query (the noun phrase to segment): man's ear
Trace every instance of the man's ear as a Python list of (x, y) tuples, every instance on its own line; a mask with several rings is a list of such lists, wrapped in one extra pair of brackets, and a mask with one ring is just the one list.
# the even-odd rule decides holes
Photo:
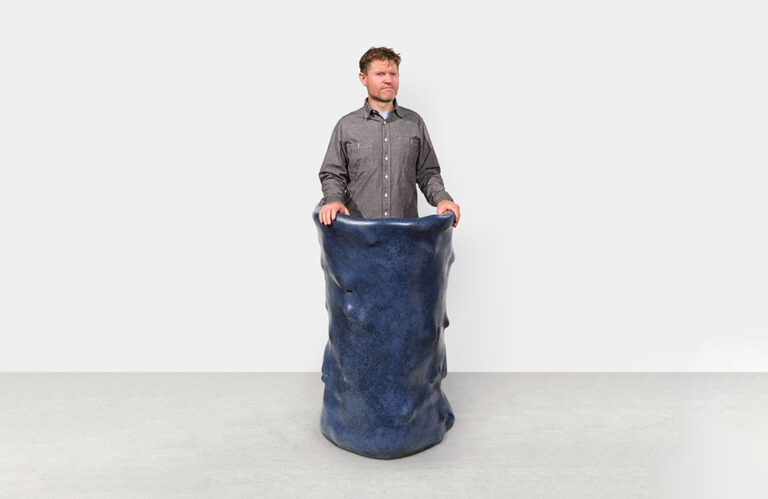
[(367, 81), (366, 76), (363, 72), (359, 73), (359, 78), (362, 84), (367, 87)]

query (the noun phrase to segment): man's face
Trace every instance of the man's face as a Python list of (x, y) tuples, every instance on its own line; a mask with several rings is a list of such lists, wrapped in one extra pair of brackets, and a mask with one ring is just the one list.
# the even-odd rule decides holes
[(359, 77), (363, 85), (367, 87), (369, 98), (381, 102), (389, 103), (393, 101), (397, 94), (399, 85), (399, 74), (398, 69), (394, 62), (389, 60), (374, 60), (370, 62), (367, 70), (367, 74), (359, 73)]

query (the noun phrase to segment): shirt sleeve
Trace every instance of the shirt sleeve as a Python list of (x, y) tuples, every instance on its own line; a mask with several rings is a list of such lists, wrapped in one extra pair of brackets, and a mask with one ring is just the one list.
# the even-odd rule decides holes
[(341, 120), (336, 125), (332, 133), (325, 157), (319, 172), (319, 176), (324, 196), (321, 201), (321, 205), (337, 201), (344, 203), (346, 188), (349, 181), (348, 171), (347, 167), (348, 163), (342, 140), (341, 129)]
[(435, 153), (425, 124), (423, 120), (419, 118), (419, 126), (421, 133), (420, 147), (416, 169), (416, 177), (418, 185), (430, 205), (435, 206), (442, 200), (453, 200), (446, 190), (440, 172), (441, 170)]

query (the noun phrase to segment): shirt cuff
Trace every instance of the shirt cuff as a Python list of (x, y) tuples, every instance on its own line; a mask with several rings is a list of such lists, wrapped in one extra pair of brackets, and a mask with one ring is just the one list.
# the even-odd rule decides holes
[(343, 204), (345, 203), (344, 197), (340, 195), (336, 194), (330, 194), (326, 196), (321, 200), (321, 205), (323, 205), (338, 201), (339, 202)]
[(454, 202), (452, 198), (445, 190), (434, 195), (433, 198), (434, 203), (433, 206), (437, 206), (438, 203), (443, 200), (448, 200), (452, 202)]

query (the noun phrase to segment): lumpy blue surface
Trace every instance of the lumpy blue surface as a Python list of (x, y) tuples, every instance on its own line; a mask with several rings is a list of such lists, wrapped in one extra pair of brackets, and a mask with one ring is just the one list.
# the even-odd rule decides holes
[(324, 354), (321, 379), (325, 384), (320, 430), (328, 439), (340, 447), (366, 456), (385, 459), (407, 456), (438, 443), (455, 420), (452, 409), (440, 385), (447, 374), (444, 329), (449, 323), (446, 313), (446, 293), (449, 270), (454, 258), (451, 242), (453, 214), (433, 215), (415, 219), (362, 219), (339, 214), (329, 227), (318, 221), (319, 204), (312, 214), (318, 230), (322, 265), (326, 282), (326, 306), (329, 316), (329, 337)]

